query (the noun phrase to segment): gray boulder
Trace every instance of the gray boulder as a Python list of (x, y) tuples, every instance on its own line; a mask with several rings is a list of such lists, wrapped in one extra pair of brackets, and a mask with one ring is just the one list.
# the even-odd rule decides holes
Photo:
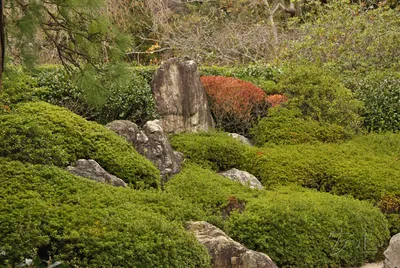
[(73, 166), (68, 166), (67, 169), (70, 173), (79, 176), (94, 180), (98, 182), (110, 184), (114, 186), (126, 187), (126, 183), (121, 179), (109, 173), (105, 170), (94, 160), (79, 159)]
[(245, 171), (242, 171), (235, 168), (222, 172), (221, 171), (220, 175), (224, 176), (234, 181), (236, 181), (240, 183), (253, 189), (263, 189), (263, 187), (259, 180), (253, 175)]
[(384, 264), (384, 268), (400, 268), (400, 233), (392, 237), (390, 241), (389, 246), (385, 252), (384, 253), (385, 259)]
[(251, 146), (253, 145), (253, 142), (249, 139), (242, 135), (235, 133), (229, 133), (228, 135), (237, 140), (243, 143), (244, 144)]
[(107, 124), (107, 127), (126, 139), (130, 143), (132, 144), (139, 153), (147, 158), (160, 170), (163, 182), (167, 180), (169, 176), (177, 173), (180, 171), (180, 167), (183, 161), (183, 157), (182, 153), (173, 151), (168, 139), (160, 125), (159, 120), (148, 121), (141, 131), (135, 123), (124, 120), (118, 120)]
[(250, 250), (246, 248), (226, 235), (222, 230), (206, 222), (200, 221), (202, 222), (188, 222), (186, 228), (188, 230), (194, 234), (199, 242), (206, 247), (211, 257), (211, 267), (214, 268), (276, 268), (277, 267), (271, 259), (266, 254)]
[(214, 125), (209, 106), (206, 93), (200, 79), (197, 69), (197, 64), (193, 61), (181, 61), (180, 59), (174, 58), (162, 63), (156, 72), (152, 82), (152, 91), (156, 102), (157, 110), (161, 117), (161, 126), (166, 133), (192, 132), (201, 131), (206, 131), (213, 127)]

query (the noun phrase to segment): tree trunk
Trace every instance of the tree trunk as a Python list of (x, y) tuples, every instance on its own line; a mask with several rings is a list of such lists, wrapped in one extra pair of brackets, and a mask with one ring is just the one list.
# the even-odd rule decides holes
[(0, 0), (0, 94), (2, 91), (2, 76), (4, 68), (4, 64), (5, 48), (5, 44), (4, 25), (4, 0)]

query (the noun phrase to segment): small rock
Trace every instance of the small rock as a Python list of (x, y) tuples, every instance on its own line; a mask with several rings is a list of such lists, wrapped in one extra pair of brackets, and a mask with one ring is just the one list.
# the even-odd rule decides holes
[(68, 166), (67, 169), (70, 173), (79, 176), (94, 180), (99, 182), (106, 183), (116, 186), (127, 187), (126, 183), (121, 179), (111, 174), (106, 171), (94, 160), (89, 159), (89, 160), (84, 159), (80, 159), (72, 166)]
[(385, 259), (384, 264), (384, 268), (400, 268), (400, 233), (392, 237), (390, 241), (389, 246), (384, 253)]
[(211, 267), (214, 268), (278, 268), (274, 263), (266, 254), (250, 250), (229, 237), (220, 229), (206, 222), (202, 221), (200, 222), (188, 222), (186, 228), (194, 234), (199, 242), (206, 247), (211, 257)]
[(253, 146), (254, 145), (252, 141), (244, 136), (236, 133), (229, 133), (228, 135), (237, 140), (243, 143), (244, 144), (251, 146)]
[(253, 189), (263, 189), (263, 187), (259, 180), (253, 175), (245, 171), (242, 171), (234, 168), (227, 171), (223, 172), (219, 174), (230, 179), (238, 182)]

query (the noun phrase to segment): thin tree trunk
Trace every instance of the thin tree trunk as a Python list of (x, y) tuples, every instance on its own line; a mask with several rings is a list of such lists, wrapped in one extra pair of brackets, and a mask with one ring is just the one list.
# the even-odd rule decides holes
[(0, 0), (0, 94), (1, 92), (3, 87), (2, 86), (2, 76), (4, 69), (4, 64), (5, 48), (5, 44), (4, 25), (4, 0)]

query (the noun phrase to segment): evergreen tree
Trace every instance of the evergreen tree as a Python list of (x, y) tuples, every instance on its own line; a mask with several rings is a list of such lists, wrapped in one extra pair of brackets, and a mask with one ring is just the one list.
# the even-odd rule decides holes
[[(111, 80), (104, 77), (112, 75), (114, 79), (118, 78), (114, 65), (120, 65), (125, 52), (130, 43), (130, 39), (126, 35), (122, 35), (109, 21), (106, 15), (106, 6), (103, 0), (5, 0), (4, 13), (6, 18), (5, 29), (8, 49), (12, 47), (18, 57), (12, 60), (23, 63), (30, 69), (36, 63), (41, 49), (39, 41), (46, 44), (50, 44), (56, 50), (59, 61), (70, 71), (78, 73), (80, 78), (76, 80), (89, 89), (101, 88), (101, 80)], [(118, 67), (119, 71), (123, 70)]]

